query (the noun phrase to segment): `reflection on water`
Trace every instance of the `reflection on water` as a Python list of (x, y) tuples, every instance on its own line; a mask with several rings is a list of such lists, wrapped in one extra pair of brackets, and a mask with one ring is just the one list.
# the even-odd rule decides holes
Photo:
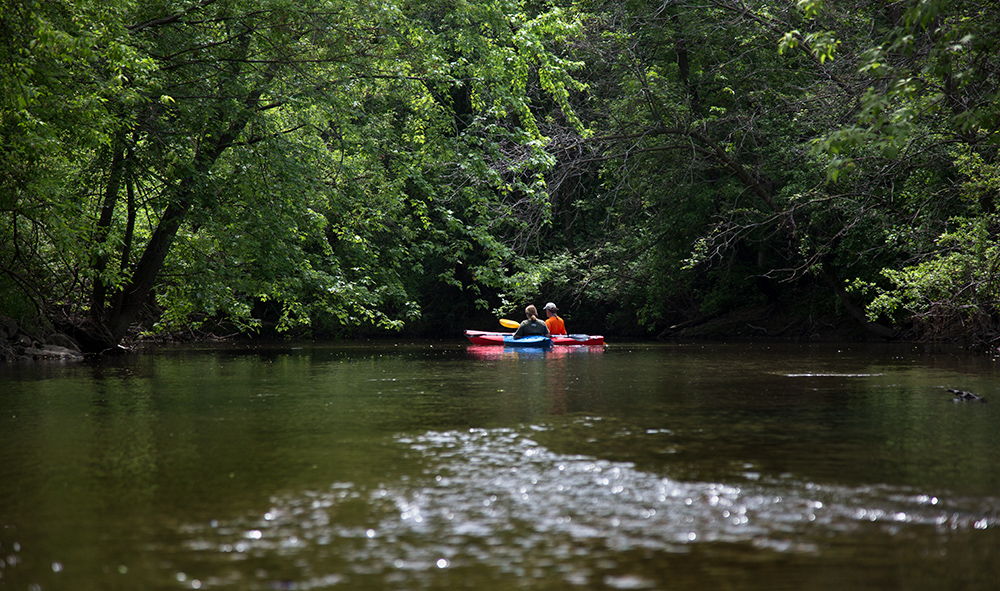
[[(654, 588), (659, 581), (617, 574), (617, 554), (640, 549), (655, 552), (686, 553), (691, 545), (717, 543), (744, 544), (781, 553), (816, 553), (830, 536), (867, 536), (872, 530), (889, 535), (945, 536), (998, 526), (998, 499), (939, 498), (928, 492), (879, 485), (854, 488), (769, 478), (748, 471), (740, 481), (723, 483), (683, 481), (637, 469), (635, 465), (586, 456), (557, 454), (534, 440), (547, 429), (539, 426), (524, 430), (494, 429), (427, 433), (396, 438), (426, 468), (419, 479), (383, 482), (373, 487), (340, 481), (326, 489), (276, 496), (262, 514), (247, 515), (228, 522), (184, 525), (191, 551), (237, 561), (274, 554), (300, 565), (293, 588), (316, 588), (360, 576), (381, 575), (386, 583), (430, 584), (428, 579), (439, 569), (471, 569), (485, 565), (507, 577), (555, 576), (574, 586), (615, 579), (631, 588)], [(316, 554), (336, 554), (343, 565), (335, 573), (317, 569)], [(248, 581), (210, 574), (200, 583), (246, 587)], [(270, 573), (256, 573), (265, 587), (278, 585)]]
[(466, 349), (467, 354), (475, 358), (486, 360), (527, 358), (560, 359), (572, 356), (580, 356), (601, 355), (604, 351), (604, 346), (555, 346), (547, 348), (490, 346), (486, 345), (468, 345)]
[(947, 388), (968, 389), (996, 401), (1000, 383), (995, 361), (952, 353), (925, 353), (906, 347), (870, 348), (742, 345), (566, 347), (534, 350), (447, 343), (180, 350), (93, 364), (0, 367), (0, 587), (15, 589), (477, 589), (596, 589), (887, 590), (992, 589), (1000, 573), (1000, 427), (996, 404), (955, 403)]

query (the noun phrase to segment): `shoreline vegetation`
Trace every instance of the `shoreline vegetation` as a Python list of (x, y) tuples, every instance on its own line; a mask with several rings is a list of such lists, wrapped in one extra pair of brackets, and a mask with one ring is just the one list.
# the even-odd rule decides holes
[[(316, 336), (271, 333), (267, 335), (220, 331), (189, 330), (157, 335), (142, 335), (136, 330), (121, 344), (103, 351), (85, 352), (71, 336), (53, 327), (36, 322), (21, 323), (0, 315), (0, 363), (42, 361), (73, 362), (127, 354), (140, 354), (160, 346), (188, 343), (265, 342), (287, 341), (302, 338), (319, 341), (326, 339), (342, 342), (361, 339), (383, 338), (460, 339), (462, 332), (418, 333), (388, 333), (353, 336), (336, 335)], [(855, 324), (834, 318), (817, 318), (786, 313), (772, 308), (749, 308), (711, 317), (702, 317), (671, 327), (657, 335), (604, 335), (608, 341), (698, 341), (713, 342), (736, 341), (776, 342), (916, 342), (903, 339), (887, 339), (869, 333)], [(958, 341), (943, 344), (961, 346)]]
[(497, 316), (556, 301), (573, 330), (624, 339), (727, 338), (849, 338), (954, 343), (988, 354), (1000, 354), (1000, 11), (983, 1), (725, 0), (656, 3), (403, 0), (395, 3), (260, 0), (32, 2), (4, 1), (0, 48), (0, 292), (0, 315), (20, 322), (3, 326), (2, 356), (60, 357), (119, 351), (137, 342), (244, 335), (259, 338), (445, 337), (496, 325)]

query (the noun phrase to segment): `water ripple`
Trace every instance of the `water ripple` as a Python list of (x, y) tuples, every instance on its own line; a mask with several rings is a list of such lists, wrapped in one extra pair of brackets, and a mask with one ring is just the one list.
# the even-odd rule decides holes
[[(694, 543), (742, 543), (779, 552), (816, 553), (826, 538), (876, 528), (887, 535), (903, 535), (916, 529), (941, 533), (992, 528), (998, 525), (997, 499), (965, 500), (883, 485), (851, 487), (766, 477), (749, 471), (741, 482), (682, 481), (641, 470), (631, 463), (554, 452), (531, 438), (538, 428), (521, 431), (505, 429), (434, 432), (396, 438), (425, 468), (424, 476), (366, 487), (349, 482), (333, 484), (329, 489), (276, 497), (265, 513), (229, 524), (213, 522), (210, 527), (191, 526), (189, 548), (201, 552), (216, 552), (234, 557), (279, 555), (298, 557), (301, 571), (296, 583), (283, 583), (283, 588), (308, 588), (341, 576), (381, 574), (414, 580), (440, 570), (485, 563), (509, 575), (530, 576), (531, 569), (552, 570), (556, 565), (577, 564), (561, 575), (571, 583), (603, 556), (636, 549), (685, 553)], [(618, 588), (640, 588), (646, 584), (641, 578), (607, 575), (605, 585)], [(336, 554), (343, 563), (342, 572), (323, 572), (316, 567), (327, 554)]]

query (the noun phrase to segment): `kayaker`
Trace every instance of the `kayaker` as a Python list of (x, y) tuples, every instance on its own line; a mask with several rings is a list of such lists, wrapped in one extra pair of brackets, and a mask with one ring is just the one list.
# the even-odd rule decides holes
[(513, 335), (515, 339), (532, 335), (549, 336), (549, 330), (545, 323), (537, 318), (537, 309), (533, 304), (526, 307), (525, 312), (527, 319), (521, 322), (518, 328)]
[(553, 302), (549, 302), (544, 306), (547, 316), (545, 323), (551, 335), (566, 335), (567, 333), (563, 319), (557, 314), (558, 310), (556, 306)]

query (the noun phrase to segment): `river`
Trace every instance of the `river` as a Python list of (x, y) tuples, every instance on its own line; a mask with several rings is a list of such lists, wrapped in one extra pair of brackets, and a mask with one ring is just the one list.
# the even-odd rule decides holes
[[(993, 589), (1000, 578), (1000, 361), (987, 357), (910, 345), (814, 344), (618, 344), (530, 352), (454, 342), (253, 344), (172, 348), (97, 362), (12, 364), (0, 368), (0, 587), (19, 590), (212, 589), (266, 590), (365, 589), (587, 590), (591, 589), (890, 590)], [(990, 403), (954, 401), (948, 387), (976, 392)]]

